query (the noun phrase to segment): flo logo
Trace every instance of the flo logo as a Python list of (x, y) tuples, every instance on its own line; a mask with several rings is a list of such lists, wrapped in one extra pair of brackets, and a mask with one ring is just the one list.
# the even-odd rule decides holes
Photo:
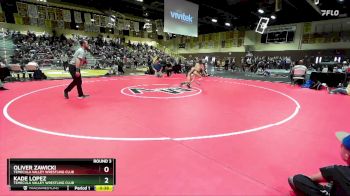
[(201, 89), (194, 87), (190, 89), (186, 87), (174, 87), (173, 85), (163, 84), (153, 84), (149, 85), (142, 85), (127, 87), (121, 90), (121, 93), (128, 96), (142, 98), (150, 98), (161, 99), (182, 98), (191, 97), (197, 95), (201, 93)]

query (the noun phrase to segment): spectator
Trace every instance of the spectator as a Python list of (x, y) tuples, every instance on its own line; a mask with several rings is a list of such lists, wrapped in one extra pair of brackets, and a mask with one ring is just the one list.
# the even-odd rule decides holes
[[(307, 68), (304, 64), (303, 60), (299, 60), (297, 64), (298, 65), (296, 65), (291, 69), (290, 74), (291, 83), (294, 83), (294, 79), (292, 79), (296, 76), (294, 71), (298, 69), (298, 70), (303, 69), (305, 70), (305, 74), (307, 73)], [(297, 76), (300, 77), (305, 77), (305, 75), (299, 75)]]
[(159, 58), (157, 58), (153, 65), (153, 69), (156, 76), (158, 77), (162, 77), (162, 73), (163, 67), (161, 63), (160, 64), (161, 60), (160, 62)]
[(4, 87), (2, 81), (0, 79), (0, 90), (8, 90), (8, 89)]
[(122, 74), (123, 76), (125, 73), (123, 69), (124, 66), (122, 61), (119, 59), (118, 62), (118, 72)]
[(67, 53), (65, 53), (61, 55), (61, 62), (63, 66), (64, 71), (66, 71), (66, 69), (68, 66), (68, 57)]
[[(319, 172), (311, 176), (307, 176), (300, 174), (289, 178), (288, 181), (291, 187), (297, 195), (307, 195), (314, 196), (318, 195), (323, 196), (321, 195), (341, 196), (350, 195), (350, 158), (350, 134), (345, 132), (337, 132), (336, 136), (341, 142), (340, 154), (342, 159), (346, 162), (346, 166), (337, 165), (321, 168)], [(322, 185), (319, 183), (327, 183), (326, 185)]]
[(0, 63), (0, 81), (5, 81), (5, 77), (6, 78), (11, 76), (10, 71), (8, 67), (6, 67), (6, 65), (2, 63)]
[(327, 88), (330, 95), (331, 94), (337, 94), (350, 95), (349, 92), (350, 94), (350, 82), (348, 83), (346, 88), (337, 88), (332, 90), (329, 88)]
[(168, 60), (166, 63), (165, 70), (167, 74), (168, 77), (170, 77), (172, 73), (173, 69), (173, 67), (172, 63)]

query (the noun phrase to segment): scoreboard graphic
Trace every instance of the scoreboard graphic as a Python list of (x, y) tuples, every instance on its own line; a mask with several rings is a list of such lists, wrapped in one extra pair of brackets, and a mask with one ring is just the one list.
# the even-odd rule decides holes
[(91, 159), (7, 159), (7, 171), (8, 175), (7, 183), (11, 191), (113, 191), (114, 187), (116, 184), (116, 160), (112, 158), (95, 158)]

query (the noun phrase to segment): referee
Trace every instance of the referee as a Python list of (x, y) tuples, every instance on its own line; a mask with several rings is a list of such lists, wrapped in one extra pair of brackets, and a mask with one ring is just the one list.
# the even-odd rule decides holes
[(86, 60), (87, 51), (89, 48), (88, 42), (86, 40), (82, 40), (79, 42), (81, 47), (75, 52), (72, 59), (69, 64), (69, 71), (71, 75), (73, 80), (69, 85), (64, 91), (64, 98), (69, 99), (68, 93), (76, 86), (77, 86), (78, 96), (79, 100), (87, 97), (90, 95), (84, 95), (82, 88), (82, 80), (80, 71), (80, 67), (88, 62)]

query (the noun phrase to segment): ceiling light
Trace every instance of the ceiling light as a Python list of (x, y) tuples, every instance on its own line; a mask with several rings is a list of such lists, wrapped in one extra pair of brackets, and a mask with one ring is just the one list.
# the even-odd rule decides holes
[(135, 0), (139, 2), (143, 2), (143, 0)]
[(91, 22), (95, 22), (95, 19), (91, 19)]
[(217, 19), (213, 19), (215, 18), (211, 19), (212, 22), (217, 23)]
[(76, 25), (76, 28), (79, 28), (79, 25)]
[(271, 19), (275, 20), (276, 18), (276, 16), (275, 15), (271, 15)]
[(264, 10), (260, 9), (258, 9), (258, 12), (261, 14), (265, 13), (264, 12)]
[(232, 25), (229, 23), (225, 23), (225, 27), (226, 26), (230, 27)]

